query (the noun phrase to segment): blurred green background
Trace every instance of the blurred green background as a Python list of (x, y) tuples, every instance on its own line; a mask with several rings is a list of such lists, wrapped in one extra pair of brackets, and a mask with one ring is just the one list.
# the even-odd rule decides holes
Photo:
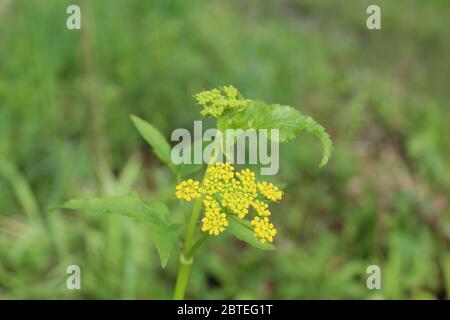
[[(145, 197), (168, 201), (174, 214), (187, 213), (190, 208), (174, 201), (174, 179), (134, 129), (128, 115), (134, 113), (148, 120), (168, 137), (174, 128), (190, 127), (200, 116), (191, 94), (204, 89), (233, 83), (247, 97), (294, 106), (323, 124), (334, 139), (335, 151), (328, 166), (319, 170), (320, 142), (307, 135), (281, 146), (280, 172), (273, 180), (285, 189), (286, 199), (274, 209), (273, 218), (278, 229), (275, 252), (260, 252), (226, 235), (209, 240), (196, 257), (187, 297), (202, 299), (220, 298), (329, 299), (445, 299), (450, 297), (450, 149), (449, 121), (450, 81), (450, 2), (446, 0), (423, 1), (299, 0), (266, 1), (106, 0), (0, 0), (0, 298), (115, 299), (154, 299), (171, 298), (178, 262), (176, 251), (163, 271), (145, 225), (117, 216), (98, 216), (81, 212), (50, 210), (70, 198), (91, 195), (122, 194), (135, 189)], [(379, 4), (382, 15), (382, 31), (369, 31), (366, 26), (368, 4)], [(382, 290), (371, 290), (366, 288), (366, 266), (378, 264), (382, 272)], [(82, 290), (67, 290), (65, 286), (67, 265), (81, 266)], [(67, 5), (80, 4), (82, 15), (82, 30), (66, 29)]]

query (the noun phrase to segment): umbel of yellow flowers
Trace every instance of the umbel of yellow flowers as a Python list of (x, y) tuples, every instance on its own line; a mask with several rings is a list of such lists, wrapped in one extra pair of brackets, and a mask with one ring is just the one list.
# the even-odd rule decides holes
[(255, 173), (248, 169), (244, 169), (239, 172), (234, 172), (234, 167), (228, 163), (218, 163), (208, 168), (203, 183), (190, 179), (182, 182), (176, 186), (176, 198), (188, 201), (200, 198), (203, 195), (204, 216), (202, 220), (202, 231), (207, 232), (211, 235), (218, 235), (228, 227), (228, 223), (227, 214), (233, 214), (243, 219), (249, 214), (249, 210), (253, 209), (254, 218), (251, 221), (255, 235), (262, 243), (273, 242), (273, 239), (277, 232), (274, 226), (269, 220), (270, 212), (267, 203), (263, 200), (277, 201), (282, 198), (283, 192), (271, 183), (265, 182), (256, 182)]
[(203, 106), (204, 109), (200, 112), (204, 116), (211, 116), (216, 118), (221, 116), (224, 111), (232, 109), (236, 110), (246, 108), (251, 102), (251, 100), (243, 98), (242, 96), (236, 88), (230, 85), (210, 90), (206, 90), (196, 94), (194, 96), (198, 104)]

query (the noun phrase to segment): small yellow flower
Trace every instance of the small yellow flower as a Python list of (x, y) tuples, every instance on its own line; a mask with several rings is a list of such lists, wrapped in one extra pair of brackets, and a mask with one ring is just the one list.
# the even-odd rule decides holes
[(238, 177), (242, 184), (242, 190), (247, 193), (251, 195), (254, 199), (256, 196), (256, 184), (255, 173), (248, 169), (245, 169), (241, 171), (236, 173), (237, 178)]
[(258, 217), (255, 217), (251, 222), (251, 223), (254, 227), (254, 233), (257, 238), (263, 243), (269, 242), (273, 242), (273, 237), (276, 235), (277, 231), (272, 223), (270, 223), (269, 219), (266, 217), (262, 218)]
[(223, 191), (228, 182), (234, 177), (234, 168), (228, 163), (216, 163), (215, 165), (210, 167), (207, 169), (206, 178), (204, 181), (204, 187), (205, 193), (209, 195), (213, 195), (218, 192)]
[(200, 185), (199, 181), (194, 181), (193, 179), (189, 179), (187, 180), (182, 182), (176, 186), (176, 192), (175, 194), (178, 199), (182, 199), (188, 201), (199, 198), (203, 191), (201, 187), (200, 189)]
[(211, 89), (213, 90), (206, 90), (198, 93), (194, 95), (195, 98), (199, 104), (205, 105), (211, 103), (212, 103), (216, 100), (221, 98), (221, 95), (220, 90), (216, 89)]
[(249, 210), (248, 210), (250, 203), (251, 199), (248, 195), (238, 190), (235, 184), (236, 183), (235, 179), (232, 183), (233, 186), (228, 187), (222, 195), (221, 205), (228, 209), (242, 219), (248, 214)]
[(227, 96), (229, 98), (233, 99), (237, 97), (238, 95), (238, 90), (234, 87), (231, 85), (227, 86), (225, 86), (222, 88), (223, 90)]
[(235, 174), (238, 179), (231, 179), (230, 183), (226, 185), (226, 186), (222, 194), (222, 199), (221, 204), (242, 219), (248, 214), (251, 201), (256, 198), (256, 187), (255, 174), (251, 171), (249, 169), (245, 169)]
[(202, 220), (203, 225), (201, 230), (204, 232), (208, 232), (211, 235), (218, 235), (225, 230), (228, 225), (228, 221), (225, 213), (221, 211), (219, 203), (215, 200), (208, 196), (207, 196), (203, 202), (205, 210), (204, 218)]
[(255, 210), (258, 215), (262, 217), (270, 216), (271, 213), (270, 212), (268, 209), (268, 204), (265, 203), (259, 200), (254, 200), (251, 204), (252, 206)]
[(221, 116), (224, 111), (228, 109), (239, 109), (247, 107), (250, 103), (250, 100), (241, 98), (240, 99), (238, 90), (232, 86), (224, 86), (224, 87), (207, 90), (200, 92), (194, 95), (194, 98), (198, 101), (196, 102), (205, 108), (200, 112), (204, 116), (210, 116), (217, 117)]
[(257, 185), (259, 192), (267, 199), (273, 201), (277, 201), (281, 199), (283, 195), (283, 191), (279, 190), (276, 186), (271, 183), (265, 182), (258, 182)]

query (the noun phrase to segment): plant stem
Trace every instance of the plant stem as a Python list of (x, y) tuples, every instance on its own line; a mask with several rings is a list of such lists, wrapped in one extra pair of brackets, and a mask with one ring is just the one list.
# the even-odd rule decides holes
[(177, 278), (174, 295), (174, 300), (180, 300), (184, 299), (184, 295), (189, 277), (190, 271), (192, 265), (193, 259), (187, 260), (184, 257), (184, 253), (181, 253), (180, 258), (180, 264), (178, 272)]
[(194, 205), (189, 222), (183, 249), (183, 253), (186, 258), (189, 258), (188, 255), (190, 249), (192, 245), (196, 230), (197, 224), (198, 219), (201, 211), (203, 199), (203, 195), (201, 197), (197, 199)]
[[(193, 255), (195, 251), (192, 244), (196, 229), (197, 223), (201, 209), (202, 205), (203, 197), (200, 197), (195, 203), (192, 211), (187, 231), (182, 253), (180, 255), (180, 264), (175, 288), (174, 299), (177, 300), (181, 300), (183, 299), (189, 277), (190, 271), (193, 261)], [(198, 246), (194, 246), (197, 248), (198, 248)]]
[(186, 257), (191, 258), (195, 252), (203, 243), (208, 237), (208, 233), (202, 233), (198, 238), (194, 244), (191, 247)]
[[(180, 264), (177, 277), (175, 288), (174, 296), (174, 300), (183, 300), (186, 289), (189, 277), (190, 271), (193, 261), (193, 256), (195, 252), (203, 243), (207, 237), (206, 233), (201, 235), (198, 240), (194, 243), (194, 239), (197, 227), (199, 217), (202, 207), (203, 199), (203, 196), (197, 199), (192, 210), (186, 233), (186, 236), (183, 247), (183, 250), (180, 255)], [(208, 168), (216, 161), (212, 161), (208, 166), (203, 177), (203, 181), (207, 178), (207, 174)], [(213, 157), (216, 159), (216, 156)]]

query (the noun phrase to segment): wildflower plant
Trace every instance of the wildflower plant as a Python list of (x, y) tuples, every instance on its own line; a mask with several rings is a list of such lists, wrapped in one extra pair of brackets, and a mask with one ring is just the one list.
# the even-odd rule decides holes
[[(248, 167), (238, 170), (230, 163), (220, 163), (215, 155), (206, 168), (202, 179), (196, 180), (188, 177), (201, 169), (202, 165), (190, 164), (175, 165), (171, 160), (171, 147), (161, 133), (150, 124), (134, 115), (130, 117), (141, 135), (152, 147), (158, 158), (170, 168), (178, 181), (174, 187), (174, 198), (187, 203), (194, 202), (189, 219), (182, 223), (175, 223), (167, 205), (159, 201), (143, 199), (135, 193), (121, 196), (77, 199), (70, 200), (63, 205), (64, 208), (89, 211), (96, 213), (114, 213), (124, 215), (140, 221), (147, 222), (161, 261), (161, 267), (165, 267), (174, 247), (180, 250), (180, 261), (174, 293), (174, 299), (184, 299), (194, 255), (200, 246), (210, 237), (216, 237), (226, 232), (256, 248), (264, 250), (275, 250), (274, 244), (278, 231), (271, 221), (272, 213), (269, 204), (282, 201), (284, 192), (268, 181), (261, 181)], [(323, 153), (320, 166), (324, 166), (328, 162), (332, 149), (332, 141), (324, 128), (310, 117), (304, 115), (292, 107), (278, 104), (268, 104), (264, 102), (245, 98), (234, 86), (226, 86), (209, 90), (205, 90), (193, 96), (202, 108), (200, 112), (202, 116), (215, 118), (217, 129), (222, 132), (228, 129), (279, 129), (279, 142), (290, 141), (302, 131), (310, 132), (319, 138), (323, 146)]]

